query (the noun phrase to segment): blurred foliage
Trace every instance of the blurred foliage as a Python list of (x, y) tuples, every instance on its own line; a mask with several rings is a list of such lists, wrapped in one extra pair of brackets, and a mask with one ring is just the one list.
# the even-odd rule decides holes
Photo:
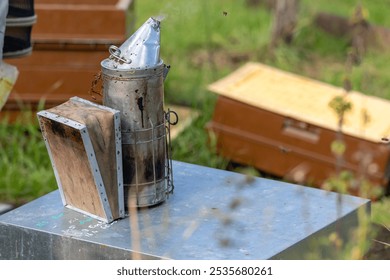
[(29, 112), (25, 112), (17, 122), (11, 125), (4, 119), (0, 123), (0, 201), (10, 202), (15, 205), (23, 204), (35, 198), (45, 194), (56, 188), (54, 175), (41, 133), (38, 128), (37, 123), (33, 121), (35, 117)]

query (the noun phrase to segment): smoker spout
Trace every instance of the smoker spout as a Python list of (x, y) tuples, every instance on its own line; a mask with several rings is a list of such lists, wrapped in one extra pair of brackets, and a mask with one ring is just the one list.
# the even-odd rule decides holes
[(105, 67), (113, 69), (123, 70), (142, 69), (153, 67), (161, 63), (160, 58), (160, 21), (157, 20), (151, 17), (130, 37), (119, 47), (111, 46), (109, 50), (111, 54), (106, 63)]

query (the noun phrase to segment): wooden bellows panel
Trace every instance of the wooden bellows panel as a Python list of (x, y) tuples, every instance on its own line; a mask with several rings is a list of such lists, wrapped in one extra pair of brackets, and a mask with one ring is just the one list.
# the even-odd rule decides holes
[(38, 113), (38, 117), (47, 148), (51, 159), (59, 189), (65, 206), (107, 222), (124, 217), (123, 186), (121, 140), (119, 111), (103, 106), (98, 105), (80, 98), (71, 98), (70, 100), (56, 107)]

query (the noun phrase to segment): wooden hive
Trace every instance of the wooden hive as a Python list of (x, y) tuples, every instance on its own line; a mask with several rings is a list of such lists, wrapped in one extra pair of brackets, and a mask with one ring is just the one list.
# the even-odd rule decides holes
[[(331, 149), (332, 144), (337, 138), (338, 118), (334, 110), (330, 108), (329, 103), (335, 96), (343, 96), (345, 93), (343, 89), (257, 63), (248, 63), (241, 68), (224, 78), (210, 85), (209, 89), (219, 95), (212, 120), (207, 127), (216, 134), (218, 152), (235, 162), (253, 166), (265, 172), (297, 182), (321, 186), (323, 182), (336, 173), (336, 161)], [(390, 148), (385, 140), (390, 134), (390, 102), (357, 92), (349, 92), (346, 98), (352, 105), (352, 110), (346, 113), (342, 130), (346, 149), (340, 169), (353, 171), (357, 178), (366, 177), (375, 184), (388, 188), (389, 180), (389, 170)], [(353, 194), (359, 190), (351, 190)]]
[(35, 43), (61, 44), (76, 43), (98, 44), (103, 43), (121, 43), (126, 38), (127, 26), (126, 22), (127, 10), (131, 8), (132, 0), (109, 0), (105, 1), (97, 0), (98, 1), (84, 0), (75, 1), (67, 0), (35, 0), (35, 9), (38, 19), (33, 29), (33, 38)]
[[(0, 119), (7, 115), (11, 121), (16, 120), (22, 109), (36, 111), (39, 104), (43, 102), (46, 109), (56, 106), (76, 95), (89, 100), (94, 100), (90, 93), (92, 84), (101, 67), (100, 62), (109, 56), (108, 49), (110, 45), (120, 45), (132, 31), (134, 6), (135, 0), (35, 0), (35, 12), (37, 16), (37, 20), (32, 29), (31, 39), (33, 46), (33, 50), (30, 56), (14, 59), (5, 59), (8, 63), (17, 67), (20, 73), (19, 77), (0, 115)], [(100, 96), (95, 95), (98, 103)]]
[(122, 164), (121, 139), (119, 111), (87, 101), (78, 97), (74, 97), (59, 106), (39, 112), (38, 117), (47, 149), (49, 153), (59, 189), (62, 197), (63, 204), (67, 207), (89, 215), (106, 222), (111, 222), (116, 219), (124, 217), (125, 212), (124, 208)]

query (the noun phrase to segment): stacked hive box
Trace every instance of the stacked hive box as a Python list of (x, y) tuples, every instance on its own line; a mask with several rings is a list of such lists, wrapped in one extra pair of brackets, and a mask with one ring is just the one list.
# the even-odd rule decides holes
[[(345, 144), (341, 148), (345, 149), (342, 160), (336, 167), (335, 142), (338, 138), (338, 116), (329, 104), (334, 98), (344, 96), (344, 89), (327, 84), (257, 63), (248, 63), (241, 68), (222, 79), (210, 85), (209, 89), (219, 95), (213, 118), (207, 127), (217, 136), (217, 151), (227, 158), (235, 162), (253, 166), (264, 172), (285, 178), (291, 181), (319, 186), (336, 174), (338, 169), (351, 171), (357, 179), (367, 179), (372, 183), (382, 186), (384, 192), (390, 192), (390, 148), (389, 144), (390, 126), (387, 120), (390, 116), (390, 101), (352, 91), (346, 97), (353, 107), (344, 115), (342, 140)], [(350, 193), (362, 195), (366, 192), (375, 190), (364, 190), (359, 188), (359, 184), (351, 184)]]
[(38, 18), (32, 32), (33, 51), (31, 55), (16, 59), (7, 59), (8, 63), (16, 66), (20, 73), (19, 77), (11, 94), (1, 114), (0, 118), (6, 114), (10, 115), (11, 120), (15, 119), (22, 108), (30, 108), (35, 111), (40, 101), (44, 101), (45, 107), (49, 108), (58, 105), (73, 96), (77, 96), (91, 100), (90, 89), (95, 76), (100, 72), (100, 62), (108, 56), (108, 47), (113, 44), (120, 45), (131, 31), (131, 22), (134, 0), (35, 0), (35, 12)]

